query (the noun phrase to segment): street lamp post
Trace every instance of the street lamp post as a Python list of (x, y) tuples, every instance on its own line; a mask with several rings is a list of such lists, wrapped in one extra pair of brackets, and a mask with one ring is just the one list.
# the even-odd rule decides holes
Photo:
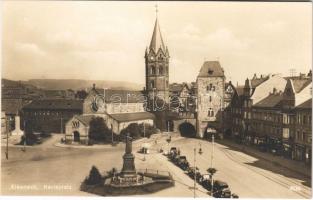
[(195, 191), (196, 189), (196, 148), (194, 148), (194, 199), (196, 195)]
[(9, 151), (8, 147), (9, 133), (10, 129), (9, 131), (10, 124), (10, 120), (11, 120), (9, 117), (7, 122), (6, 120), (6, 129), (7, 135), (6, 146), (6, 150), (5, 155), (6, 153), (6, 158), (8, 161), (9, 157)]
[[(213, 169), (213, 162), (214, 148), (214, 134), (212, 134), (212, 147), (211, 162), (211, 169)], [(215, 173), (211, 173), (211, 194), (213, 197), (213, 174)]]
[[(196, 196), (196, 192), (195, 192), (197, 188), (196, 187), (197, 170), (196, 163), (196, 152), (197, 148), (195, 146), (194, 149), (194, 188), (193, 186), (194, 192), (194, 199)], [(197, 152), (201, 155), (203, 153), (201, 147), (201, 143), (199, 143), (200, 149), (199, 147), (199, 152)]]
[(111, 123), (111, 134), (112, 146), (114, 144), (113, 133), (113, 127)]
[(24, 126), (24, 145), (22, 151), (25, 152), (26, 150), (26, 138), (27, 140), (26, 135), (26, 126), (25, 119), (23, 120)]
[[(145, 156), (146, 152), (146, 147), (144, 147), (143, 150), (144, 155), (144, 159), (143, 159), (145, 162), (146, 158)], [(144, 139), (145, 137), (145, 123), (143, 123), (143, 127)]]

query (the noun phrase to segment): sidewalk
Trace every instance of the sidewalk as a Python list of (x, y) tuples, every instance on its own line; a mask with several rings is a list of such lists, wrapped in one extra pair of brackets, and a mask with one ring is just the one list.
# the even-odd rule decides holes
[(269, 153), (260, 152), (259, 150), (251, 146), (249, 146), (242, 144), (238, 144), (233, 141), (227, 140), (228, 139), (224, 139), (222, 140), (218, 140), (216, 141), (217, 143), (239, 149), (244, 152), (253, 156), (263, 159), (276, 165), (285, 168), (289, 170), (303, 175), (304, 176), (311, 178), (311, 168), (307, 166), (306, 167), (304, 163), (298, 161), (287, 159), (280, 156), (275, 156)]

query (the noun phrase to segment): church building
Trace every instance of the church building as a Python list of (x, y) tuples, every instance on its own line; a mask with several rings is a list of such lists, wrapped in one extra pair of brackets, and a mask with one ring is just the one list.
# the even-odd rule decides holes
[(150, 99), (162, 99), (165, 103), (169, 103), (169, 58), (170, 58), (168, 49), (164, 42), (161, 34), (160, 27), (158, 21), (158, 17), (156, 19), (153, 32), (150, 44), (148, 48), (146, 48), (145, 55), (145, 66), (146, 86), (145, 90)]

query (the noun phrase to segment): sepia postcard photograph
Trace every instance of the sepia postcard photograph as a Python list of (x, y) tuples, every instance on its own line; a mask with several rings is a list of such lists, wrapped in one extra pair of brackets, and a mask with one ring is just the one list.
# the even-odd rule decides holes
[(120, 197), (197, 198), (312, 199), (312, 2), (212, 1), (5, 1), (1, 2), (1, 158), (1, 197), (22, 196), (26, 198), (32, 196), (63, 198), (82, 197)]

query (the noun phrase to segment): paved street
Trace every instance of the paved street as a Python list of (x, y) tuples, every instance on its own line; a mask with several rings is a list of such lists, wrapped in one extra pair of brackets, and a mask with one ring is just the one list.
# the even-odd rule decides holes
[[(103, 148), (81, 148), (57, 147), (53, 145), (60, 139), (60, 134), (55, 136), (37, 147), (27, 147), (26, 152), (22, 152), (20, 147), (10, 147), (10, 159), (7, 161), (2, 155), (2, 193), (14, 195), (23, 194), (28, 195), (33, 194), (42, 195), (46, 194), (63, 195), (91, 195), (78, 190), (80, 183), (89, 172), (92, 165), (97, 166), (100, 171), (104, 171), (109, 170), (113, 167), (122, 168), (122, 156), (124, 152), (124, 144), (122, 143), (115, 147), (108, 145), (104, 145)], [(242, 197), (256, 197), (260, 198), (264, 197), (273, 198), (309, 198), (311, 190), (307, 185), (308, 179), (292, 172), (287, 171), (264, 160), (260, 160), (254, 157), (216, 143), (213, 164), (218, 171), (215, 178), (225, 181), (229, 184), (232, 191)], [(161, 147), (166, 151), (168, 146), (165, 140), (168, 136), (164, 135), (155, 135), (149, 140), (144, 139), (133, 143), (133, 148), (136, 158), (135, 160), (137, 169), (157, 169), (161, 171), (168, 171), (172, 173), (176, 182), (174, 187), (149, 195), (150, 196), (168, 196), (193, 197), (193, 190), (189, 187), (193, 187), (193, 181), (180, 169), (168, 161), (166, 157), (156, 151)], [(180, 148), (181, 154), (186, 155), (189, 162), (193, 165), (193, 148), (201, 143), (203, 151), (202, 155), (197, 154), (197, 165), (203, 174), (210, 165), (211, 150), (212, 148), (211, 143), (206, 141), (175, 136), (173, 137), (170, 146), (175, 146)], [(144, 162), (142, 154), (136, 153), (144, 141), (151, 143), (151, 151)], [(206, 190), (197, 185), (196, 197), (201, 197), (208, 196)], [(2, 153), (4, 154), (5, 147), (2, 147)], [(157, 137), (157, 144), (154, 143)]]

